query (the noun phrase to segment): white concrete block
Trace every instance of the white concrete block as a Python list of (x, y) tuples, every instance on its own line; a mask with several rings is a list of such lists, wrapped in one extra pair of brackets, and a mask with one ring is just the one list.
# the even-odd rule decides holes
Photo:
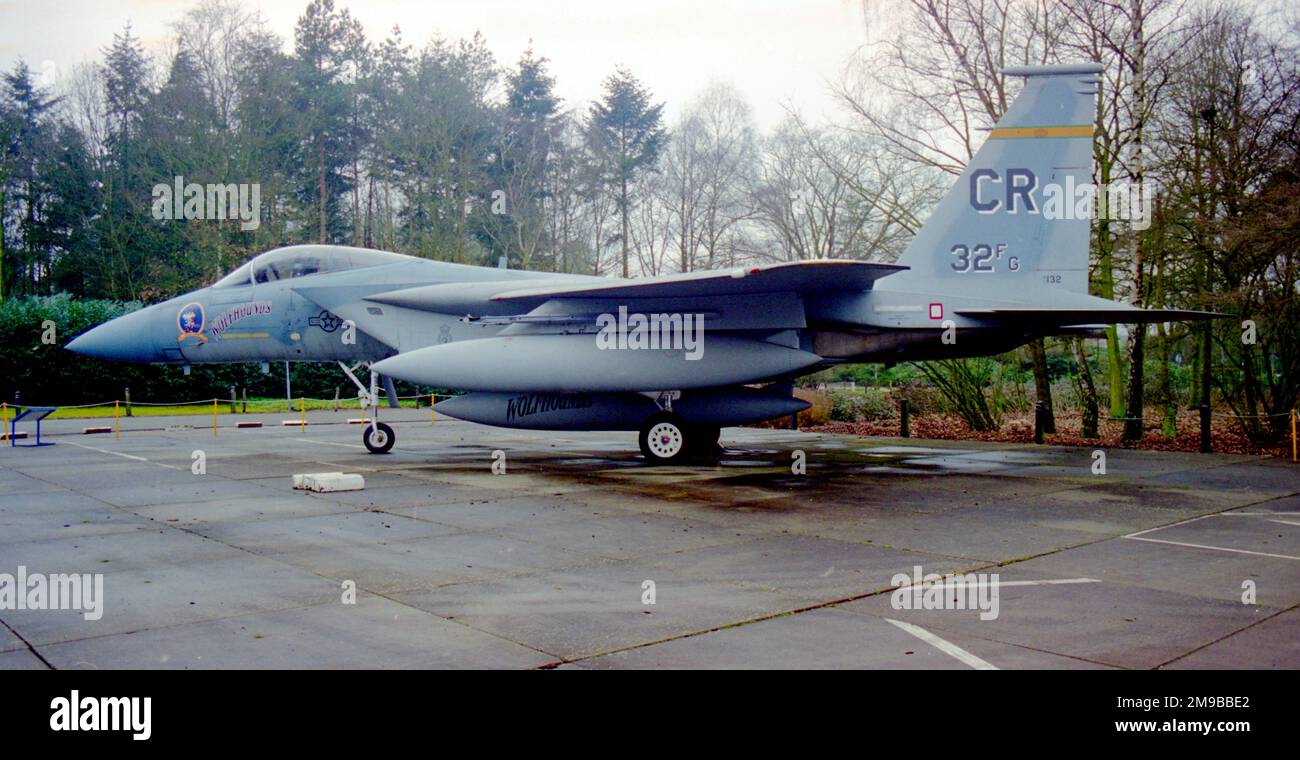
[(296, 489), (302, 489), (306, 488), (307, 479), (325, 476), (342, 476), (343, 472), (329, 472), (325, 473), (293, 474), (293, 487)]
[(293, 477), (293, 488), (299, 490), (307, 490), (315, 492), (332, 492), (362, 490), (365, 485), (363, 476), (359, 474), (352, 474), (340, 472), (296, 474)]

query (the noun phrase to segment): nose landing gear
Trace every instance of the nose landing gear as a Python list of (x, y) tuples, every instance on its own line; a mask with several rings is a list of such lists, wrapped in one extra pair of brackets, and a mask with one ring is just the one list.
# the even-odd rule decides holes
[(391, 427), (378, 421), (378, 393), (379, 375), (370, 370), (370, 381), (368, 389), (356, 376), (353, 371), (364, 366), (369, 370), (370, 362), (363, 362), (350, 369), (344, 362), (338, 362), (346, 375), (358, 387), (358, 397), (364, 410), (368, 413), (370, 421), (363, 431), (363, 443), (370, 454), (387, 454), (395, 445), (395, 434)]

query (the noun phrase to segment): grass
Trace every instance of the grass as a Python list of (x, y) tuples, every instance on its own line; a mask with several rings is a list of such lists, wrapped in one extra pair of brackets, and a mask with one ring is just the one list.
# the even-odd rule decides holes
[[(142, 417), (184, 415), (211, 415), (213, 411), (212, 402), (170, 406), (144, 406), (137, 403), (132, 405), (132, 417)], [(105, 406), (78, 408), (60, 408), (46, 419), (87, 419), (112, 418), (115, 413), (114, 407), (111, 403)], [(247, 414), (269, 413), (300, 414), (299, 400), (295, 398), (291, 411), (284, 399), (259, 399), (248, 399)], [(334, 410), (333, 400), (320, 400), (306, 399), (305, 406), (307, 411)], [(339, 406), (341, 411), (357, 413), (361, 411), (355, 398), (340, 399)], [(217, 402), (217, 414), (224, 416), (230, 414), (230, 404), (228, 400)], [(399, 402), (403, 408), (416, 408), (415, 399), (406, 399)], [(127, 417), (125, 404), (120, 404), (116, 413), (122, 417)], [(4, 418), (12, 420), (14, 414), (13, 409), (6, 409)], [(235, 405), (238, 414), (243, 414), (244, 406), (242, 401)]]

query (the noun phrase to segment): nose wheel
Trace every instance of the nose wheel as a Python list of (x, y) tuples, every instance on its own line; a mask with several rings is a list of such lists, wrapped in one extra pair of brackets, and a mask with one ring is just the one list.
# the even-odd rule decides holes
[(384, 423), (377, 423), (372, 426), (366, 426), (363, 432), (363, 443), (371, 454), (383, 454), (388, 452), (393, 448), (395, 441), (395, 435), (391, 427)]

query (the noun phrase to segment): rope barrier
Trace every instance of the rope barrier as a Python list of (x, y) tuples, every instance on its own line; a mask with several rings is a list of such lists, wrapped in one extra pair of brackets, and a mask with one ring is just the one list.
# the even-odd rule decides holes
[[(111, 407), (120, 405), (134, 407), (153, 407), (157, 408), (189, 406), (206, 408), (211, 402), (228, 403), (229, 399), (210, 398), (173, 402), (146, 402), (133, 400), (129, 402), (119, 399), (83, 404), (44, 405), (38, 404), (16, 404), (4, 403), (4, 408), (18, 410), (39, 407), (61, 409), (86, 409), (100, 407)], [(454, 397), (458, 394), (416, 394), (418, 395), (399, 396), (398, 400), (446, 399)], [(299, 401), (333, 405), (337, 400), (330, 398), (299, 397)], [(264, 406), (281, 404), (283, 400), (275, 399), (260, 399), (250, 403)], [(357, 397), (350, 397), (339, 398), (340, 403), (346, 401), (356, 401)], [(283, 402), (292, 404), (290, 400)]]
[[(116, 404), (117, 400), (109, 400), (109, 401), (78, 405), (61, 405), (54, 408), (58, 409), (91, 408), (101, 406), (110, 406)], [(16, 409), (27, 408), (31, 408), (38, 405), (10, 404), (7, 407)]]
[[(6, 408), (28, 408), (38, 406), (60, 408), (89, 408), (99, 406), (107, 406), (117, 403), (128, 403), (123, 399), (114, 399), (105, 401), (82, 404), (42, 405), (32, 404), (16, 404), (3, 402)], [(215, 398), (219, 403), (229, 401), (220, 397), (207, 397), (199, 399), (171, 402), (149, 402), (133, 400), (129, 402), (134, 406), (164, 406), (207, 405)], [(422, 393), (418, 394), (396, 396), (400, 400), (408, 400), (425, 399), (430, 397), (445, 398), (453, 397), (460, 394), (445, 393)], [(312, 401), (334, 403), (334, 398), (299, 397), (308, 401)], [(278, 403), (281, 399), (262, 398), (259, 403)], [(356, 399), (356, 396), (346, 396), (339, 399)]]
[[(1248, 419), (1290, 418), (1292, 446), (1292, 461), (1296, 462), (1300, 453), (1297, 434), (1297, 417), (1300, 413), (1294, 410), (1283, 413), (1250, 415), (1211, 412), (1211, 416), (1223, 418)], [(213, 435), (218, 436), (219, 398), (213, 397), (209, 399), (179, 402), (131, 402), (127, 404), (128, 412), (132, 405), (161, 408), (212, 404)], [(113, 404), (113, 431), (115, 438), (120, 439), (119, 415), (121, 400), (88, 404), (54, 406), (55, 410), (93, 408)], [(34, 405), (0, 403), (0, 421), (3, 425), (5, 439), (11, 439), (11, 429), (8, 412), (12, 408), (16, 414)], [(415, 400), (430, 399), (430, 424), (436, 424), (436, 414), (432, 408), (438, 398), (453, 398), (457, 394), (440, 394), (431, 393), (396, 397), (400, 400)], [(300, 425), (306, 428), (306, 401), (330, 405), (338, 403), (341, 399), (323, 399), (299, 397), (301, 419)], [(1165, 420), (1165, 415), (1136, 417), (1106, 417), (1098, 422), (1113, 423), (1139, 420), (1159, 423)], [(1189, 418), (1199, 418), (1201, 412), (1188, 410), (1174, 413), (1176, 417)], [(278, 407), (279, 399), (261, 401)], [(292, 410), (292, 399), (286, 400)], [(251, 413), (273, 413), (277, 410), (272, 411)]]

